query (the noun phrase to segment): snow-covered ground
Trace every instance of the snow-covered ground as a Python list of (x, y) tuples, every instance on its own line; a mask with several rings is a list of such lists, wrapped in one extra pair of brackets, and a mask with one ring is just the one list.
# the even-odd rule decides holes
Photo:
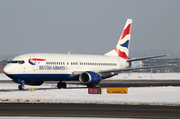
[[(117, 75), (111, 78), (107, 79), (108, 80), (112, 80), (110, 79), (117, 80), (135, 80), (133, 79), (138, 80), (180, 80), (180, 73), (121, 73)], [(11, 80), (11, 79), (7, 77), (4, 73), (0, 73), (0, 80)]]
[(68, 85), (67, 89), (57, 89), (55, 88), (55, 84), (46, 84), (46, 83), (41, 86), (36, 87), (34, 86), (26, 86), (26, 89), (30, 88), (34, 88), (35, 90), (36, 91), (31, 91), (27, 90), (21, 91), (17, 90), (17, 88), (18, 84), (12, 83), (0, 83), (0, 102), (5, 102), (3, 103), (11, 102), (15, 102), (36, 103), (80, 103), (85, 104), (83, 103), (96, 104), (122, 104), (143, 105), (167, 105), (180, 106), (180, 87), (144, 87), (128, 88), (128, 93), (126, 94), (109, 94), (106, 92), (106, 88), (103, 88), (103, 94), (88, 94), (88, 89), (83, 87), (83, 86), (72, 85)]
[(118, 80), (120, 79), (123, 80), (135, 80), (133, 79), (138, 80), (180, 80), (180, 73), (122, 73), (118, 74), (118, 75), (111, 78), (108, 79)]
[[(88, 89), (81, 85), (69, 85), (68, 84), (67, 89), (55, 89), (56, 85), (55, 84), (51, 84), (45, 83), (43, 85), (39, 86), (25, 86), (26, 89), (33, 88), (35, 89), (35, 91), (23, 90), (24, 91), (17, 90), (18, 84), (14, 83), (0, 83), (0, 102), (16, 102), (37, 103), (77, 103), (108, 104), (120, 104), (147, 105), (170, 105), (179, 106), (180, 104), (180, 87), (136, 87), (128, 88), (128, 93), (126, 94), (109, 94), (106, 92), (106, 88), (103, 88), (103, 94), (88, 94)], [(3, 74), (0, 74), (0, 80), (12, 80)], [(128, 76), (132, 75), (132, 77), (139, 76), (138, 72), (135, 76), (135, 74), (120, 74), (123, 76)], [(164, 75), (165, 79), (169, 78)], [(178, 73), (177, 76), (179, 75)], [(178, 78), (173, 78), (176, 79)]]

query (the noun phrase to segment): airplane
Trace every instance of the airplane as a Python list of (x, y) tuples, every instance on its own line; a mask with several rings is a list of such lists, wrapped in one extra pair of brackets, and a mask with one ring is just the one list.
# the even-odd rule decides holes
[(128, 58), (129, 53), (129, 49), (131, 33), (132, 23), (132, 19), (127, 19), (126, 23), (123, 30), (116, 47), (112, 50), (103, 55), (88, 55), (70, 54), (70, 51), (68, 54), (36, 53), (26, 54), (20, 55), (14, 58), (4, 67), (3, 72), (9, 77), (16, 83), (21, 84), (17, 87), (21, 90), (25, 89), (25, 85), (40, 85), (44, 83), (44, 81), (59, 81), (57, 84), (57, 88), (66, 88), (66, 83), (62, 81), (73, 81), (77, 80), (82, 84), (87, 85), (87, 87), (95, 87), (101, 80), (112, 77), (123, 71), (151, 68), (160, 67), (162, 66), (137, 67), (139, 68), (128, 68), (131, 64), (132, 61), (144, 60), (146, 59), (163, 57), (168, 55), (162, 55), (149, 57), (139, 58)]

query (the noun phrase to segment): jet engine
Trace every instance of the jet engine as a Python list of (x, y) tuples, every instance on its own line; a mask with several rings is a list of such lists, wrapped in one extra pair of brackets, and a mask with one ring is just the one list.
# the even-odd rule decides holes
[(80, 74), (79, 79), (80, 83), (89, 85), (90, 84), (98, 84), (101, 80), (101, 76), (97, 73), (90, 71), (85, 71), (87, 72), (82, 72), (84, 73)]

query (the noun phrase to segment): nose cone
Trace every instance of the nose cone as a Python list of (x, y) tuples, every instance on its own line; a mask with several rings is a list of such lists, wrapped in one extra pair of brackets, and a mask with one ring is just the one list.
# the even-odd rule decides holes
[(3, 68), (3, 72), (6, 74), (12, 74), (13, 70), (11, 66), (7, 65)]

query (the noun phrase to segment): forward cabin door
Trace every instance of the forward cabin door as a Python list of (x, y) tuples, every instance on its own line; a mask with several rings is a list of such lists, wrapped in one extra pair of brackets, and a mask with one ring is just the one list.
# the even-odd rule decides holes
[(33, 70), (37, 71), (38, 69), (38, 61), (36, 60), (34, 61), (35, 65), (33, 65)]

